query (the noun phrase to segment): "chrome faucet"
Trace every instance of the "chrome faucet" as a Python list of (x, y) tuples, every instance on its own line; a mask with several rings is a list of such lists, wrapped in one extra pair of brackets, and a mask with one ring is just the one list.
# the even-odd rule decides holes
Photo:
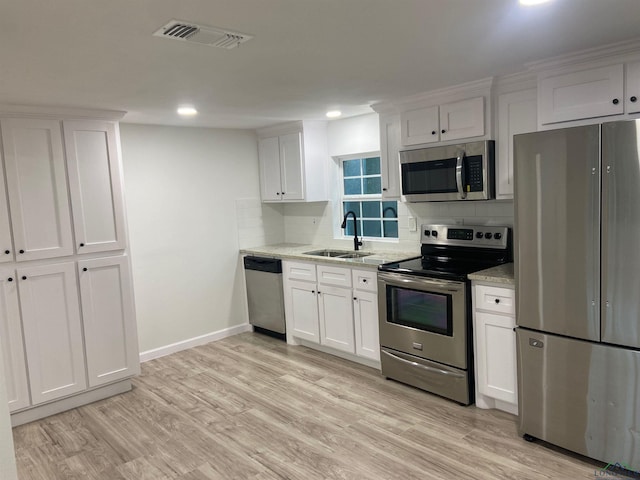
[(347, 219), (350, 214), (353, 216), (354, 226), (354, 250), (359, 250), (359, 247), (363, 245), (362, 240), (361, 242), (358, 238), (357, 221), (357, 217), (355, 213), (356, 212), (349, 210), (344, 216), (343, 221), (340, 228), (345, 229), (346, 227)]

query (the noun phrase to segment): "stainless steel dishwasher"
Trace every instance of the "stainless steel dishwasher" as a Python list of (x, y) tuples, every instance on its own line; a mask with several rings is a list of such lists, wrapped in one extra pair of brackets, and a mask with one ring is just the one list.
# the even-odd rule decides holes
[(286, 331), (284, 307), (282, 273), (282, 263), (279, 259), (250, 256), (245, 256), (244, 264), (247, 292), (249, 317), (249, 321), (258, 332), (269, 334), (284, 339)]

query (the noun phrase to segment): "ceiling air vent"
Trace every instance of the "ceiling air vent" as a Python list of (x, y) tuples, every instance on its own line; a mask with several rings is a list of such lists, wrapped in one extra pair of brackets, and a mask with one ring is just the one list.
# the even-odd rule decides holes
[(222, 48), (231, 49), (253, 38), (254, 36), (215, 27), (200, 25), (193, 23), (173, 20), (154, 32), (154, 36), (167, 38), (196, 43)]

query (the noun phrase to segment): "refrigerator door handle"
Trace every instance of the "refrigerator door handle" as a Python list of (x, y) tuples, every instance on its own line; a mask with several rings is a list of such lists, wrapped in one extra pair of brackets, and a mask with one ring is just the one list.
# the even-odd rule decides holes
[(464, 160), (465, 152), (464, 150), (460, 150), (457, 155), (456, 170), (456, 181), (457, 189), (461, 199), (465, 199), (467, 195), (463, 187), (463, 180)]

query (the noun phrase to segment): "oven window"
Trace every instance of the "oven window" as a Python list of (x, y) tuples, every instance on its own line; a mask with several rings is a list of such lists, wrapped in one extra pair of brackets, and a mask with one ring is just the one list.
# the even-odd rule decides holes
[(452, 295), (441, 294), (391, 286), (387, 286), (387, 322), (445, 335), (452, 336)]

